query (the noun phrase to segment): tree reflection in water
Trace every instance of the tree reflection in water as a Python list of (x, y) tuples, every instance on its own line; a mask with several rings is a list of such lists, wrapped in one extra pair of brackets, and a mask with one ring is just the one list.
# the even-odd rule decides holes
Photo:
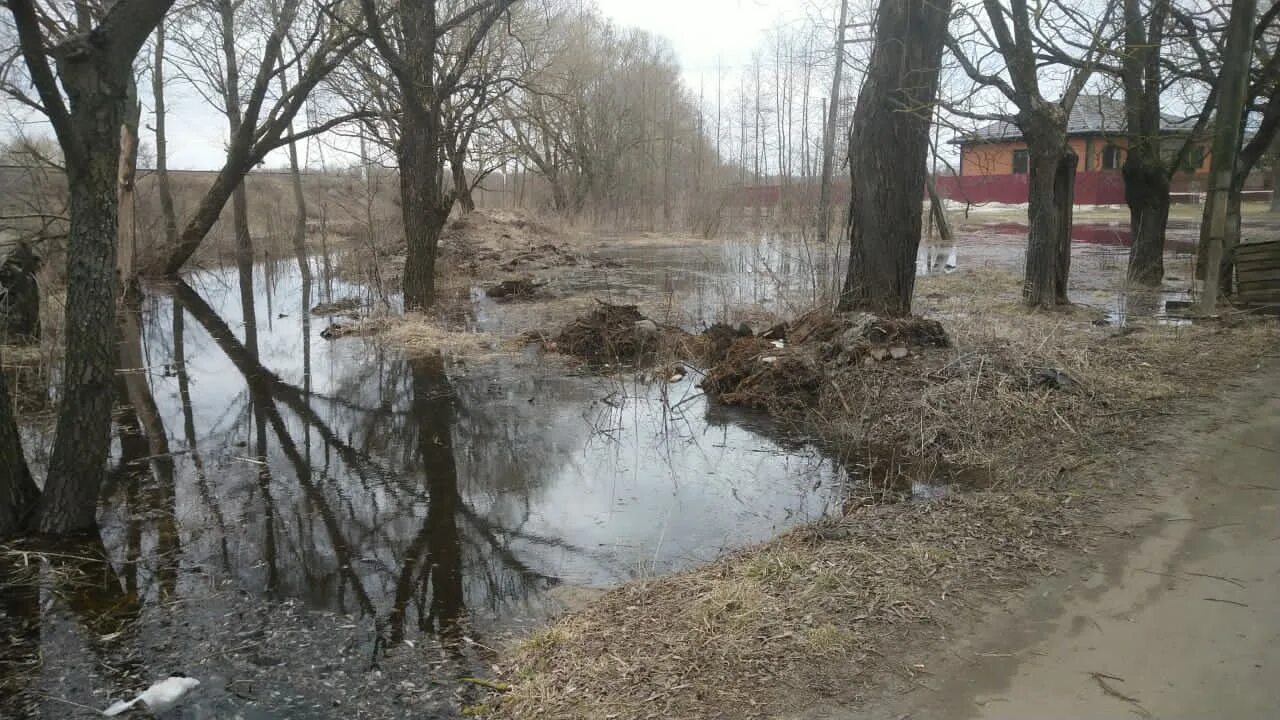
[[(368, 691), (370, 658), (385, 674), (413, 678), (431, 667), (432, 689), (452, 674), (475, 673), (488, 634), (543, 615), (562, 572), (579, 582), (615, 582), (636, 570), (629, 547), (657, 563), (648, 538), (659, 535), (673, 554), (722, 546), (730, 529), (748, 525), (765, 534), (781, 514), (810, 512), (815, 476), (767, 453), (741, 453), (747, 441), (732, 425), (708, 426), (701, 410), (685, 416), (678, 441), (653, 436), (647, 417), (666, 417), (667, 401), (637, 399), (614, 418), (623, 442), (583, 438), (599, 387), (563, 374), (449, 364), (438, 355), (410, 358), (355, 339), (331, 345), (312, 336), (312, 286), (283, 271), (254, 279), (254, 268), (239, 267), (197, 275), (208, 286), (203, 295), (184, 282), (135, 304), (122, 325), (116, 464), (104, 497), (97, 565), (73, 572), (94, 581), (60, 585), (53, 612), (40, 613), (41, 596), (0, 583), (5, 637), (15, 641), (0, 650), (1, 667), (36, 667), (16, 680), (0, 680), (0, 705), (53, 683), (58, 697), (92, 705), (180, 669), (222, 679), (207, 685), (218, 716), (240, 714), (247, 704), (274, 708), (272, 717), (329, 717), (325, 698), (344, 696), (332, 683), (343, 676)], [(257, 681), (284, 688), (282, 698), (262, 700)], [(39, 703), (45, 716), (64, 708), (52, 701)], [(49, 569), (39, 574), (46, 587), (60, 576)]]

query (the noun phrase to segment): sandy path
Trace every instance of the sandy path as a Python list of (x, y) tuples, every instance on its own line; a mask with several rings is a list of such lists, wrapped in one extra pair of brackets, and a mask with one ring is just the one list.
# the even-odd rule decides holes
[(869, 703), (855, 711), (831, 709), (804, 714), (807, 719), (1025, 720), (1032, 718), (1268, 719), (1280, 717), (1280, 372), (1272, 370), (1250, 380), (1214, 413), (1211, 430), (1183, 431), (1174, 452), (1159, 452), (1135, 472), (1152, 475), (1152, 488), (1137, 498), (1129, 521), (1136, 521), (1131, 532), (1099, 546), (1097, 553), (1074, 571), (1044, 583), (948, 642), (952, 657), (915, 658), (925, 669), (917, 689)]

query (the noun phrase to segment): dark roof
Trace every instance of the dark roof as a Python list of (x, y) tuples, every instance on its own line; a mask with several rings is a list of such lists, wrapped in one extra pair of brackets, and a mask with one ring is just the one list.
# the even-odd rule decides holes
[[(1073, 106), (1067, 122), (1067, 131), (1069, 135), (1122, 134), (1126, 131), (1126, 114), (1123, 100), (1100, 95), (1080, 95)], [(959, 144), (1021, 139), (1021, 131), (1011, 122), (997, 121), (970, 131), (959, 133), (952, 143)], [(1161, 130), (1165, 132), (1188, 132), (1194, 127), (1194, 119), (1188, 120), (1165, 115), (1161, 120)]]

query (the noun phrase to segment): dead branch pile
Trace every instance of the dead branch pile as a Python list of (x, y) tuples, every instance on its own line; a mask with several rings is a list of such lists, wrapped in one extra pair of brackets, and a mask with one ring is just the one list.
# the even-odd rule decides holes
[(764, 409), (779, 413), (811, 407), (818, 403), (824, 380), (843, 372), (849, 367), (857, 367), (891, 359), (900, 360), (928, 348), (947, 348), (951, 341), (938, 321), (921, 318), (886, 319), (860, 313), (837, 315), (811, 312), (786, 330), (790, 345), (754, 337), (741, 338), (733, 342), (719, 362), (712, 367), (702, 385), (709, 396), (725, 404)]

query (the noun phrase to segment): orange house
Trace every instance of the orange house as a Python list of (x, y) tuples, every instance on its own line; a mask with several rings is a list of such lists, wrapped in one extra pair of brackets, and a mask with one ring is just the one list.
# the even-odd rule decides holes
[[(1068, 119), (1068, 142), (1077, 155), (1076, 204), (1124, 204), (1123, 182), (1120, 173), (1127, 147), (1125, 107), (1123, 101), (1099, 95), (1082, 95), (1077, 99)], [(959, 136), (951, 142), (960, 146), (960, 166), (958, 176), (940, 184), (939, 189), (949, 198), (973, 203), (990, 202), (1021, 203), (1027, 200), (1028, 155), (1018, 127), (1009, 122), (995, 122)], [(1186, 186), (1189, 179), (1209, 174), (1209, 157), (1204, 143), (1197, 143), (1190, 150), (1175, 181), (1175, 186)], [(1162, 119), (1161, 134), (1181, 139), (1187, 136), (1194, 123), (1166, 117)], [(1171, 162), (1181, 146), (1181, 142), (1167, 142), (1162, 148)]]

